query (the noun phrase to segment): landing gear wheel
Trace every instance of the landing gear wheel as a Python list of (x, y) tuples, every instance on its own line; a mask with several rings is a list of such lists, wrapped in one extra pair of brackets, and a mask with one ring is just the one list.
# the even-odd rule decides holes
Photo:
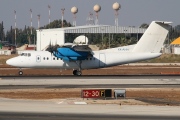
[(78, 70), (73, 70), (73, 75), (76, 75), (77, 71)]
[(19, 75), (23, 75), (23, 72), (21, 71), (19, 71)]
[(82, 72), (77, 70), (73, 70), (73, 75), (81, 76), (82, 74)]
[(76, 74), (77, 76), (81, 76), (82, 75), (81, 71), (77, 71)]
[(73, 70), (73, 74), (79, 76), (83, 75), (82, 74), (81, 70), (82, 70), (81, 66), (82, 62), (81, 59), (80, 61), (76, 61), (74, 62), (78, 65), (79, 69), (77, 70)]

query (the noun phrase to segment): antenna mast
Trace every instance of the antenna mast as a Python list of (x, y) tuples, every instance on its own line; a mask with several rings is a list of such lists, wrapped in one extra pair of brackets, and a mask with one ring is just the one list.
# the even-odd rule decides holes
[(36, 16), (38, 16), (38, 29), (40, 29), (40, 14)]
[(64, 15), (65, 8), (62, 8), (61, 10), (62, 14), (62, 18), (61, 22), (63, 23), (61, 23), (62, 29), (64, 26), (64, 22), (63, 24), (64, 19), (63, 21)]
[(51, 21), (50, 20), (50, 13), (51, 7), (52, 6), (48, 5), (49, 13), (49, 26)]
[(32, 9), (30, 9), (31, 18), (30, 22), (31, 20), (31, 36), (32, 34)]
[(15, 47), (16, 45), (16, 11), (14, 9), (15, 21)]

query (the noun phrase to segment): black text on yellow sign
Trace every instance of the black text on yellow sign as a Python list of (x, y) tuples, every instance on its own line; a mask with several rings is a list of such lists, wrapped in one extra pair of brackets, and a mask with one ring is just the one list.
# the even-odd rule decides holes
[(105, 90), (100, 90), (100, 95), (101, 97), (105, 97)]

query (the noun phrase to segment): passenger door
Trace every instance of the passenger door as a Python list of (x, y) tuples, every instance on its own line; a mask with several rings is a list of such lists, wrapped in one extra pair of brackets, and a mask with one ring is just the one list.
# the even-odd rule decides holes
[(36, 56), (36, 61), (37, 63), (41, 62), (41, 56), (39, 55)]

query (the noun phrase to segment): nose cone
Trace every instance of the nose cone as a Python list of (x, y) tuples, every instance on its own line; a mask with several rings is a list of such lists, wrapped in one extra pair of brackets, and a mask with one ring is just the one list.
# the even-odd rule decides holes
[(14, 66), (13, 63), (14, 63), (13, 59), (8, 59), (6, 62), (6, 64), (13, 66)]

